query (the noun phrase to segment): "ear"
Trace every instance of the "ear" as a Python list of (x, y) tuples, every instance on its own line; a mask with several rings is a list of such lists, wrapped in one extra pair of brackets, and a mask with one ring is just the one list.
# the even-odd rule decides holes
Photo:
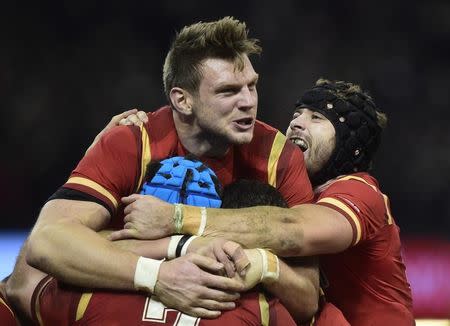
[(175, 87), (170, 90), (170, 92), (169, 96), (174, 109), (178, 112), (183, 115), (191, 115), (192, 113), (193, 101), (193, 97), (189, 92), (184, 89), (177, 87)]

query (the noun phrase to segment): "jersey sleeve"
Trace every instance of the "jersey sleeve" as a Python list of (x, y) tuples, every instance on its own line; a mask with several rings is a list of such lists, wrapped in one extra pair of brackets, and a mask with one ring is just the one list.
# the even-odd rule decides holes
[(140, 144), (140, 133), (137, 127), (120, 126), (112, 129), (104, 135), (96, 145), (90, 150), (86, 154), (81, 160), (63, 187), (81, 192), (94, 197), (102, 202), (110, 211), (115, 212), (120, 202), (120, 198), (131, 194), (135, 192), (136, 182), (139, 174), (141, 149)]
[(295, 206), (300, 204), (311, 203), (313, 199), (313, 193), (311, 184), (307, 174), (303, 153), (295, 146), (288, 141), (286, 141), (280, 156), (277, 169), (277, 187), (287, 202), (289, 207)]
[(5, 298), (0, 294), (0, 320), (2, 321), (2, 325), (7, 326), (13, 326), (17, 325), (16, 323), (15, 316), (12, 310), (8, 304), (7, 303)]
[(369, 238), (381, 228), (388, 224), (392, 224), (392, 220), (388, 208), (387, 197), (384, 196), (375, 185), (361, 178), (343, 178), (330, 185), (325, 191), (321, 193), (316, 204), (329, 207), (341, 213), (348, 220), (352, 227), (353, 231), (353, 237), (352, 246)]

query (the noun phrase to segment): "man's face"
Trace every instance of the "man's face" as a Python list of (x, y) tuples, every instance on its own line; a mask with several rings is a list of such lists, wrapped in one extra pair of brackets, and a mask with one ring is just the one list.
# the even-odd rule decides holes
[(200, 83), (197, 95), (193, 97), (193, 109), (196, 123), (205, 136), (213, 138), (211, 140), (227, 145), (234, 144), (243, 144), (248, 143), (252, 140), (254, 127), (257, 111), (257, 104), (258, 100), (256, 86), (258, 76), (254, 70), (250, 61), (246, 55), (244, 58), (244, 69), (241, 71), (237, 70), (234, 63), (223, 59), (211, 58), (204, 60), (201, 66), (203, 77)]
[(323, 168), (333, 152), (335, 145), (335, 130), (333, 125), (326, 117), (319, 113), (311, 110), (302, 108), (295, 111), (286, 133), (287, 138), (297, 145), (303, 151), (308, 174), (312, 176)]

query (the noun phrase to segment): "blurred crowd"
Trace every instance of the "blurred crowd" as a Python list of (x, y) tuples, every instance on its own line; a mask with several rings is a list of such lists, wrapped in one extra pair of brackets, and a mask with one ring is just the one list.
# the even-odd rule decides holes
[(292, 110), (297, 97), (319, 77), (351, 81), (371, 90), (376, 102), (389, 115), (389, 123), (374, 169), (385, 193), (390, 197), (392, 209), (403, 235), (438, 235), (450, 240), (450, 111), (447, 107), (450, 102), (450, 3), (446, 1), (326, 1), (318, 2), (289, 0), (269, 1), (207, 1), (182, 1), (87, 2), (61, 1), (4, 3), (0, 11), (0, 29), (2, 44), (0, 54), (0, 86), (3, 148), (0, 169), (2, 184), (0, 195), (6, 205), (0, 228), (26, 228), (32, 226), (42, 204), (65, 180), (96, 134), (112, 116), (127, 108), (137, 107), (149, 111), (165, 104), (162, 88), (162, 65), (169, 43), (180, 27), (198, 21), (206, 21), (229, 15), (246, 21), (251, 35), (261, 40), (264, 52), (254, 64), (260, 74), (259, 93), (259, 117), (284, 131), (289, 120), (285, 112)]

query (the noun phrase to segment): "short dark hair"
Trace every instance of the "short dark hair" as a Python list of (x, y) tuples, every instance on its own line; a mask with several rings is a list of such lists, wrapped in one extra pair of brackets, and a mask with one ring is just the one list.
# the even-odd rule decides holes
[(285, 200), (279, 191), (271, 185), (255, 180), (251, 180), (241, 179), (225, 187), (223, 191), (222, 202), (222, 208), (239, 208), (255, 206), (275, 206), (287, 208), (288, 206)]

